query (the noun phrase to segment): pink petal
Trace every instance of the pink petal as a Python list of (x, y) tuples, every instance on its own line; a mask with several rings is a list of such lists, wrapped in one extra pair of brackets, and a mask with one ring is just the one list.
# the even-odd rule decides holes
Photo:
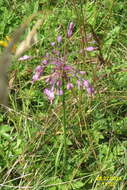
[(58, 80), (56, 84), (58, 86), (56, 87), (61, 87), (62, 85), (62, 81), (60, 80)]
[(93, 51), (97, 49), (96, 47), (91, 46), (84, 49), (87, 51)]
[(74, 27), (74, 23), (72, 22), (71, 22), (68, 27), (67, 36), (70, 37), (72, 36)]
[(86, 74), (86, 72), (84, 71), (80, 71), (78, 72), (82, 75)]
[(83, 85), (85, 88), (89, 88), (90, 86), (90, 84), (88, 80), (83, 80)]
[(88, 87), (90, 88), (86, 88), (88, 94), (90, 95), (94, 94), (94, 91), (93, 87)]
[(60, 43), (61, 43), (62, 39), (62, 36), (59, 35), (57, 38), (57, 42)]
[(40, 65), (39, 65), (35, 68), (35, 72), (40, 72), (40, 74), (43, 70), (43, 67)]
[(51, 42), (51, 46), (55, 46), (55, 42)]
[(55, 97), (54, 95), (54, 91), (52, 91), (46, 88), (44, 91), (45, 95), (47, 96), (51, 103), (51, 105)]
[(32, 56), (25, 55), (19, 58), (17, 59), (20, 61), (24, 61), (32, 58)]
[(39, 80), (40, 76), (40, 73), (35, 73), (37, 74), (33, 75), (32, 79), (32, 83), (33, 83), (38, 80)]
[(72, 83), (68, 83), (67, 86), (67, 90), (69, 90), (73, 88), (73, 84)]
[(61, 95), (59, 96), (63, 95), (63, 90), (61, 89), (57, 89), (56, 94), (57, 95)]

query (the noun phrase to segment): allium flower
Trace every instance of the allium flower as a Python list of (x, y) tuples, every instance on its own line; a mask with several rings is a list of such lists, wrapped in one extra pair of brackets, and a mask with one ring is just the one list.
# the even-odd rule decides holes
[(78, 72), (82, 75), (85, 75), (87, 73), (84, 71), (80, 71)]
[(86, 90), (89, 95), (90, 95), (94, 94), (94, 90), (92, 86), (91, 85), (88, 80), (83, 80), (83, 88), (84, 86)]
[(42, 62), (42, 64), (47, 65), (48, 64), (48, 60), (46, 59), (45, 58)]
[[(53, 49), (51, 53), (47, 53), (42, 63), (43, 66), (39, 66), (35, 69), (35, 73), (33, 77), (33, 81), (34, 83), (37, 79), (38, 81), (40, 77), (43, 72), (43, 70), (49, 66), (48, 70), (51, 70), (51, 73), (45, 78), (45, 82), (47, 87), (44, 89), (44, 93), (50, 101), (51, 105), (56, 95), (60, 96), (63, 95), (63, 91), (62, 84), (64, 80), (65, 89), (68, 90), (72, 89), (75, 85), (75, 80), (72, 79), (75, 78), (76, 80), (77, 86), (80, 91), (81, 87), (83, 89), (85, 88), (86, 92), (87, 90), (88, 95), (92, 95), (94, 92), (94, 90), (89, 81), (84, 79), (84, 75), (87, 73), (85, 71), (81, 71), (77, 70), (74, 66), (72, 66), (69, 64), (67, 62), (66, 56), (61, 58), (60, 53), (57, 49), (53, 47)], [(72, 21), (69, 25), (67, 33), (68, 38), (71, 37), (73, 32), (74, 26), (73, 22)], [(57, 41), (59, 44), (62, 40), (62, 37), (60, 36), (57, 37)], [(52, 42), (51, 45), (54, 46), (56, 42)]]
[(67, 90), (69, 90), (73, 88), (73, 84), (71, 83), (67, 83)]
[(60, 43), (61, 43), (62, 39), (62, 36), (59, 35), (57, 38), (57, 42)]
[(47, 96), (50, 101), (51, 105), (55, 97), (54, 95), (54, 91), (51, 89), (47, 89), (47, 87), (44, 91), (44, 92)]
[(25, 55), (19, 58), (17, 59), (20, 61), (25, 61), (32, 58), (32, 56)]
[(35, 75), (33, 75), (32, 79), (32, 83), (33, 83), (38, 80), (39, 80), (40, 76), (40, 74), (39, 73), (35, 73)]
[(94, 94), (94, 90), (92, 86), (88, 87), (90, 88), (86, 88), (88, 94), (90, 95)]
[(43, 67), (40, 65), (35, 68), (35, 72), (41, 73), (43, 71)]
[(90, 84), (88, 80), (83, 80), (83, 85), (85, 88), (89, 88), (90, 86)]
[(59, 96), (63, 95), (63, 90), (61, 89), (57, 89), (56, 91), (56, 95), (61, 95)]
[(70, 38), (72, 36), (74, 28), (74, 24), (75, 23), (71, 22), (68, 27), (67, 33), (67, 37)]
[(91, 46), (84, 49), (87, 51), (93, 51), (98, 49), (95, 47)]
[(62, 85), (62, 81), (60, 80), (58, 80), (56, 84), (58, 86), (56, 87), (61, 87)]
[(51, 46), (55, 46), (55, 42), (51, 42)]
[(80, 71), (78, 70), (66, 63), (64, 58), (54, 58), (54, 56), (51, 60), (51, 56), (47, 65), (46, 63), (43, 67), (40, 65), (35, 69), (35, 73), (33, 77), (33, 82), (34, 82), (39, 79), (45, 68), (46, 67), (50, 65), (51, 70), (51, 74), (45, 79), (46, 85), (49, 87), (44, 89), (44, 93), (48, 98), (49, 99), (51, 104), (52, 104), (54, 99), (56, 95), (60, 95), (59, 96), (63, 95), (62, 85), (62, 81), (63, 79), (66, 85), (66, 89), (69, 90), (73, 88), (75, 84), (73, 78), (76, 78), (77, 85), (78, 89), (83, 89), (85, 88), (88, 94), (88, 95), (92, 95), (94, 92), (94, 90), (89, 81), (84, 79), (84, 75), (87, 73), (84, 71)]
[(38, 80), (39, 80), (43, 71), (43, 67), (40, 65), (35, 68), (35, 73), (32, 78), (32, 83), (33, 83)]

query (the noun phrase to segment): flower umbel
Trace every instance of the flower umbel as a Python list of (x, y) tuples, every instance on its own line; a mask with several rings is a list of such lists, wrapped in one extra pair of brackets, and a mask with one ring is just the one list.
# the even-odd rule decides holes
[[(52, 53), (47, 53), (44, 57), (44, 59), (38, 67), (36, 67), (34, 75), (32, 79), (33, 83), (38, 80), (39, 80), (45, 69), (46, 71), (47, 67), (49, 72), (50, 69), (50, 74), (44, 79), (46, 84), (46, 88), (44, 90), (44, 94), (46, 95), (50, 102), (52, 104), (55, 98), (55, 96), (60, 96), (65, 94), (65, 90), (69, 91), (76, 87), (80, 90), (83, 89), (81, 90), (85, 89), (88, 95), (92, 96), (94, 92), (94, 90), (92, 86), (88, 80), (84, 79), (85, 75), (86, 77), (86, 72), (82, 70), (81, 71), (77, 69), (69, 63), (68, 62), (66, 56), (62, 56), (60, 52), (60, 45), (56, 50), (56, 45), (61, 44), (62, 40), (62, 36), (58, 35), (57, 39), (55, 40), (58, 42), (52, 42), (51, 45), (53, 48), (54, 49), (50, 52)], [(71, 22), (68, 27), (67, 33), (67, 37), (70, 38), (72, 36), (74, 28), (74, 24), (75, 23)], [(87, 51), (93, 51), (94, 49), (94, 47), (88, 47)]]

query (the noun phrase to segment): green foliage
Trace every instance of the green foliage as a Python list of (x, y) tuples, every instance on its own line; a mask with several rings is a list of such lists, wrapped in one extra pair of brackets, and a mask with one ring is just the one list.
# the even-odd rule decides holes
[[(126, 46), (127, 44), (126, 39), (127, 21), (126, 2), (118, 0), (77, 1), (73, 0), (69, 1), (57, 0), (52, 1), (42, 0), (8, 1), (0, 0), (0, 40), (4, 40), (6, 35), (10, 36), (13, 31), (31, 14), (44, 10), (49, 11), (49, 15), (43, 25), (38, 31), (38, 43), (25, 53), (36, 57), (31, 60), (23, 62), (14, 60), (9, 71), (9, 81), (12, 80), (12, 86), (10, 87), (9, 104), (9, 109), (0, 112), (0, 186), (2, 190), (29, 188), (33, 190), (91, 190), (126, 189), (126, 179), (127, 155), (126, 151), (127, 141), (127, 85)], [(43, 92), (46, 85), (43, 80), (38, 81), (34, 84), (31, 84), (34, 69), (42, 60), (45, 53), (51, 52), (51, 47), (50, 43), (55, 41), (60, 33), (63, 39), (61, 50), (62, 54), (68, 56), (68, 62), (75, 66), (79, 69), (87, 71), (86, 78), (90, 79), (95, 89), (95, 93), (93, 97), (87, 97), (85, 91), (78, 91), (75, 86), (73, 91), (66, 91), (65, 95), (66, 123), (67, 121), (66, 137), (67, 159), (67, 164), (63, 168), (64, 150), (63, 125), (62, 121), (63, 117), (63, 108), (61, 104), (61, 98), (57, 98), (51, 106)], [(92, 34), (91, 25), (95, 34), (92, 38), (93, 41), (97, 37), (100, 49), (94, 52), (86, 52), (82, 56), (80, 51), (87, 46), (91, 46), (91, 42), (87, 41), (87, 45), (83, 42), (84, 36)], [(115, 185), (104, 184), (95, 180), (99, 176), (118, 176), (123, 179), (119, 181), (115, 181)], [(66, 34), (68, 25), (72, 20), (75, 24), (73, 36), (69, 39), (66, 38)], [(47, 69), (43, 75), (48, 75), (50, 69)], [(30, 28), (35, 21), (32, 21), (30, 25)], [(12, 73), (16, 73), (13, 79)], [(93, 46), (98, 46), (96, 42)], [(100, 61), (103, 57), (104, 61)]]

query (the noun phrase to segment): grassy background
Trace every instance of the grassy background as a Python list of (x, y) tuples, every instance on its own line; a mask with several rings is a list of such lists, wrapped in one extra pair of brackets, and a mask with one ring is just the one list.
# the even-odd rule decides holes
[[(126, 182), (127, 168), (127, 154), (126, 150), (127, 144), (127, 72), (127, 67), (126, 63), (127, 57), (127, 43), (126, 38), (127, 22), (126, 1), (115, 0), (79, 1), (73, 0), (69, 1), (59, 0), (54, 1), (38, 0), (27, 0), (23, 2), (19, 0), (8, 1), (10, 0), (0, 0), (0, 39), (4, 40), (6, 35), (10, 35), (28, 16), (41, 10), (50, 11), (45, 22), (38, 32), (38, 43), (30, 50), (25, 54), (35, 56), (36, 58), (26, 62), (15, 61), (11, 64), (9, 75), (9, 81), (11, 82), (9, 100), (9, 110), (5, 112), (0, 112), (0, 189), (5, 190), (13, 189), (52, 190), (71, 190), (75, 189), (84, 190), (90, 189), (97, 190), (106, 190), (110, 189), (117, 190), (126, 190), (127, 186)], [(56, 40), (57, 34), (61, 34), (65, 43), (62, 44), (61, 51), (64, 54), (67, 50), (68, 62), (72, 65), (87, 72), (87, 77), (91, 82), (95, 90), (95, 95), (91, 98), (87, 96), (85, 91), (80, 92), (74, 87), (74, 94), (67, 91), (65, 100), (66, 110), (67, 134), (66, 138), (67, 142), (67, 163), (63, 167), (63, 126), (62, 122), (63, 116), (63, 110), (61, 97), (57, 97), (51, 106), (43, 92), (46, 84), (41, 80), (32, 85), (31, 84), (34, 69), (42, 61), (44, 54), (52, 51), (50, 43)], [(85, 34), (91, 34), (91, 25), (94, 32), (99, 39), (102, 57), (100, 59), (100, 51), (88, 52), (85, 56), (81, 55), (80, 50), (89, 43), (83, 45), (82, 40)], [(103, 184), (96, 181), (97, 176), (114, 177), (118, 176), (122, 180)], [(66, 38), (66, 32), (68, 23), (72, 21), (75, 23), (74, 33), (69, 42)], [(27, 33), (36, 21), (32, 21), (28, 28)], [(1, 47), (0, 52), (4, 51)]]

